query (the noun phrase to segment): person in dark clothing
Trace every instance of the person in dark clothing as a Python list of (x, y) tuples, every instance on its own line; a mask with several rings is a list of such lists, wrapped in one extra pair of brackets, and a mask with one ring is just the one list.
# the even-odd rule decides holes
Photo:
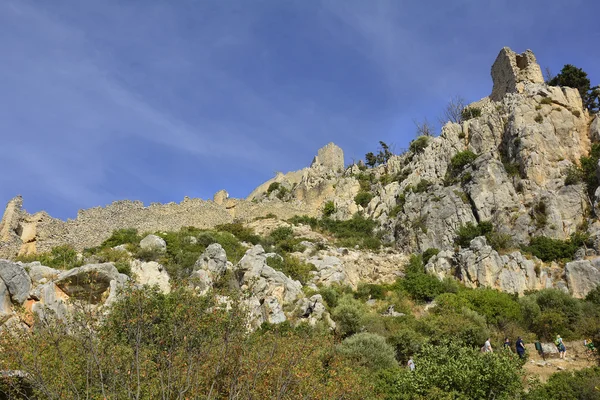
[(524, 358), (525, 356), (525, 348), (523, 340), (522, 341), (521, 337), (518, 337), (518, 339), (516, 343), (516, 350), (520, 358)]
[(503, 345), (504, 350), (510, 350), (508, 351), (512, 350), (510, 348), (510, 344), (511, 344), (508, 337), (506, 337), (504, 342)]

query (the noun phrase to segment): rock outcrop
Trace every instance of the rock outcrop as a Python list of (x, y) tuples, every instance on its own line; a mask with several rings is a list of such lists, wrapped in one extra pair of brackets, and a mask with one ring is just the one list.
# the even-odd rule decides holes
[(143, 238), (140, 242), (140, 248), (144, 250), (162, 252), (166, 251), (166, 244), (165, 240), (158, 236), (150, 234)]

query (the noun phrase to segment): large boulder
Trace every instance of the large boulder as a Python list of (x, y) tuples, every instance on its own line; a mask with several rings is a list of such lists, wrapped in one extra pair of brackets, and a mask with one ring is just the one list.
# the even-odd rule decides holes
[(146, 262), (135, 260), (130, 263), (132, 272), (135, 278), (135, 281), (140, 284), (152, 286), (157, 285), (163, 293), (168, 293), (171, 291), (170, 278), (164, 266), (154, 261)]
[(147, 236), (141, 240), (140, 245), (141, 249), (149, 251), (155, 251), (162, 252), (166, 251), (166, 244), (165, 240), (153, 234)]
[(22, 265), (6, 260), (0, 260), (0, 278), (4, 283), (8, 289), (11, 298), (13, 302), (21, 306), (27, 299), (32, 286), (31, 279)]
[(0, 317), (11, 314), (13, 310), (11, 300), (10, 293), (7, 287), (4, 282), (0, 280)]
[(565, 276), (569, 290), (574, 297), (583, 298), (600, 284), (600, 258), (596, 258), (591, 261), (587, 260), (574, 261), (567, 263), (565, 269)]
[(200, 269), (209, 271), (214, 274), (219, 275), (223, 275), (226, 271), (228, 267), (228, 262), (226, 253), (222, 246), (218, 243), (213, 243), (207, 247), (204, 253), (199, 257), (194, 266), (194, 270), (200, 270)]
[(190, 276), (190, 285), (197, 290), (200, 294), (204, 294), (213, 287), (214, 283), (223, 277), (227, 271), (233, 268), (232, 264), (227, 260), (227, 256), (225, 251), (219, 243), (213, 243), (206, 248), (205, 252), (200, 255), (194, 266), (194, 270)]
[(62, 291), (70, 297), (80, 300), (86, 301), (92, 304), (97, 304), (103, 302), (109, 302), (114, 298), (116, 290), (127, 282), (128, 276), (119, 273), (115, 266), (111, 263), (104, 263), (102, 264), (91, 264), (65, 271), (59, 275), (55, 283)]

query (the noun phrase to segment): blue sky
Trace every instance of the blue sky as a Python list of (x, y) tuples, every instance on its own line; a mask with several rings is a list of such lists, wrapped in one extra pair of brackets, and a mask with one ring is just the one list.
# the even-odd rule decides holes
[(376, 151), (379, 140), (403, 149), (415, 136), (414, 120), (426, 117), (434, 123), (449, 99), (457, 94), (472, 102), (491, 93), (490, 67), (503, 45), (519, 52), (531, 48), (543, 69), (546, 65), (555, 73), (568, 62), (587, 70), (593, 84), (599, 84), (600, 1), (591, 0), (535, 0), (459, 0), (455, 1), (349, 0), (322, 1), (312, 0), (136, 0), (66, 1), (0, 0), (0, 152), (3, 160), (0, 178), (0, 205), (20, 193), (29, 212), (45, 210), (57, 218), (75, 218), (78, 209), (104, 205), (119, 199), (141, 200), (145, 203), (179, 201), (185, 196), (210, 199), (215, 191), (225, 189), (234, 197), (246, 197), (252, 189), (275, 174), (308, 166), (318, 148), (332, 141), (344, 148), (347, 163), (362, 158), (367, 151)]

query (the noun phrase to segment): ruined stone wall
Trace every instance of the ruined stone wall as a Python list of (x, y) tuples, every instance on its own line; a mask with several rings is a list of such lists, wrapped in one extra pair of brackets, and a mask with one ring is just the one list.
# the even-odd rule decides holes
[(302, 203), (297, 201), (287, 202), (276, 200), (258, 203), (237, 199), (227, 199), (221, 204), (208, 200), (186, 198), (181, 203), (155, 204), (146, 207), (140, 201), (117, 201), (105, 207), (98, 207), (79, 211), (77, 219), (65, 221), (53, 218), (44, 212), (30, 215), (20, 210), (20, 202), (16, 210), (12, 201), (7, 208), (5, 219), (10, 220), (10, 226), (3, 222), (0, 226), (0, 231), (5, 232), (8, 240), (0, 240), (0, 257), (13, 257), (18, 254), (29, 254), (48, 251), (56, 246), (68, 244), (81, 251), (85, 248), (100, 245), (115, 229), (136, 228), (140, 232), (172, 231), (187, 226), (209, 229), (217, 225), (237, 221), (245, 222), (274, 213), (278, 218), (287, 219), (297, 215), (313, 215), (316, 214)]

